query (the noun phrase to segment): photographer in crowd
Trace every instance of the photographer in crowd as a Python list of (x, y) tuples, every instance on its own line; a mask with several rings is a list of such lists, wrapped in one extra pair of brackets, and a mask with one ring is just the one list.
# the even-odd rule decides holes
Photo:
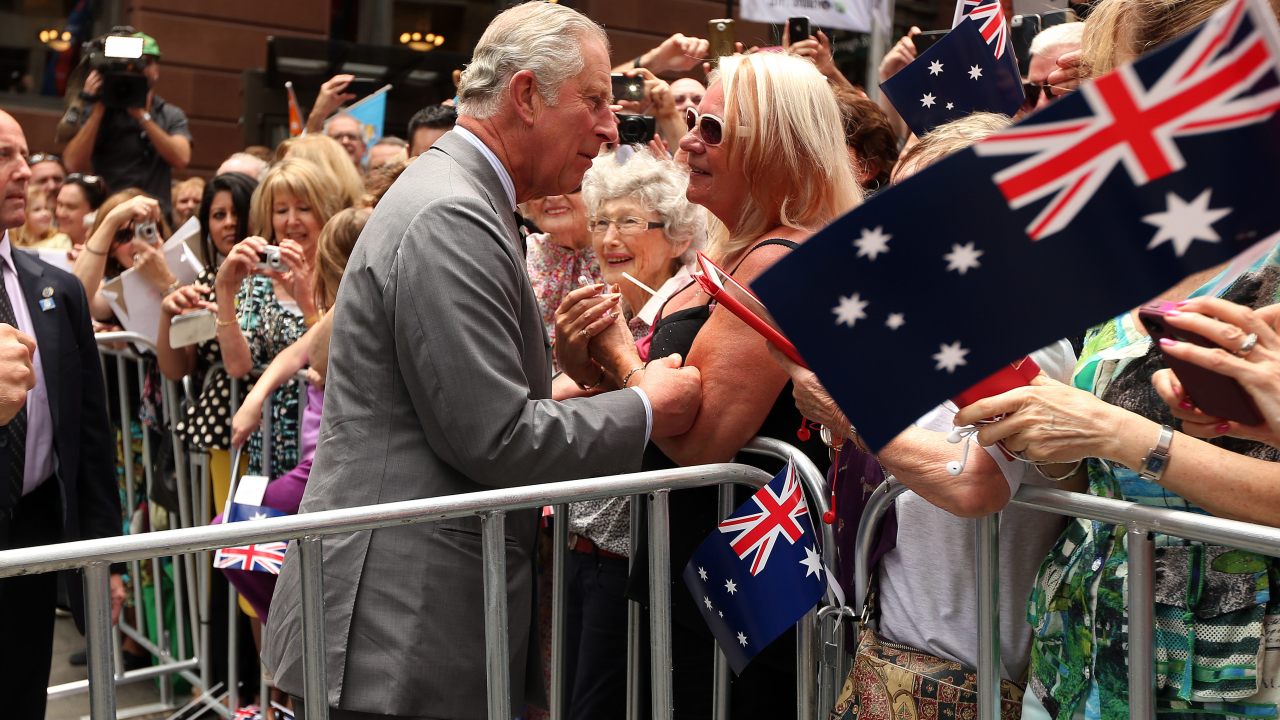
[[(101, 175), (110, 188), (138, 188), (158, 200), (165, 216), (170, 215), (171, 172), (186, 168), (192, 157), (192, 140), (186, 115), (180, 108), (164, 101), (152, 89), (159, 78), (160, 48), (153, 37), (127, 28), (118, 28), (108, 38), (128, 37), (142, 40), (142, 55), (128, 64), (128, 70), (113, 69), (109, 64), (125, 60), (106, 58), (103, 69), (93, 68), (85, 79), (82, 98), (93, 107), (75, 134), (67, 144), (63, 158), (69, 171)], [(132, 97), (136, 83), (128, 83), (129, 76), (138, 73), (145, 77), (146, 96)]]

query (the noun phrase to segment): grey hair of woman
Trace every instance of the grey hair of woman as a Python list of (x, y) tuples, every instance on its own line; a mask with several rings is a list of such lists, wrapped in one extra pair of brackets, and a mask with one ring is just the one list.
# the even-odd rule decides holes
[(664, 235), (674, 246), (689, 241), (689, 246), (679, 259), (681, 265), (688, 264), (707, 243), (707, 210), (686, 200), (688, 172), (672, 161), (658, 159), (646, 148), (637, 146), (634, 153), (625, 162), (619, 163), (613, 153), (603, 154), (595, 159), (592, 167), (585, 175), (582, 186), (583, 198), (589, 216), (596, 217), (605, 203), (621, 199), (634, 199), (646, 208), (658, 214), (664, 224)]

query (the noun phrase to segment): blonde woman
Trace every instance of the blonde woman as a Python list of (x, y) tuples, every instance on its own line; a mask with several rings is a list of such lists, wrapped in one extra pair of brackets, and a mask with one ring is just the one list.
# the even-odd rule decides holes
[[(680, 142), (689, 164), (688, 200), (706, 208), (716, 219), (708, 254), (745, 286), (817, 230), (858, 204), (862, 195), (848, 160), (839, 107), (824, 77), (806, 59), (763, 53), (723, 58), (700, 105), (686, 114), (689, 131)], [(650, 356), (660, 358), (677, 352), (702, 372), (703, 398), (693, 427), (684, 435), (654, 441), (645, 455), (644, 470), (728, 461), (758, 433), (793, 441), (802, 419), (785, 391), (789, 377), (770, 357), (765, 340), (726, 310), (709, 305), (709, 298), (692, 282), (673, 294), (654, 322)], [(603, 370), (607, 387), (631, 386), (646, 372), (627, 326), (616, 316), (620, 298), (601, 294), (604, 286), (598, 285), (570, 292), (558, 332), (562, 368), (581, 384), (595, 383)], [(674, 593), (673, 614), (675, 705), (682, 717), (708, 717), (712, 685), (710, 635), (687, 593)], [(760, 718), (794, 714), (794, 683), (778, 679), (794, 674), (794, 644), (783, 637), (766, 649), (733, 685), (733, 707), (752, 707)], [(719, 521), (715, 489), (679, 491), (672, 496), (672, 557), (687, 557)], [(825, 450), (814, 434), (802, 449), (825, 463)], [(583, 331), (592, 336), (589, 359), (582, 359)], [(648, 564), (638, 556), (634, 567), (644, 569)]]
[[(250, 210), (250, 230), (259, 234), (236, 243), (220, 267), (215, 282), (217, 305), (217, 337), (224, 366), (231, 377), (245, 378), (253, 368), (264, 368), (318, 320), (317, 306), (311, 288), (318, 236), (327, 221), (346, 205), (332, 177), (312, 162), (290, 157), (273, 167), (253, 194)], [(261, 437), (255, 434), (248, 441), (249, 472), (277, 478), (297, 464), (298, 392), (293, 382), (274, 393), (272, 407), (272, 458), (262, 458)], [(264, 258), (278, 252), (282, 270), (259, 265)]]

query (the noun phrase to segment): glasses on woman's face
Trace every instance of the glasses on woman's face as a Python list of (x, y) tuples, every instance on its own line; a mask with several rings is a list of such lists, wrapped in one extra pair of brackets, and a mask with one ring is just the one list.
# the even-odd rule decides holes
[(665, 223), (648, 221), (642, 218), (631, 216), (615, 219), (601, 216), (590, 219), (588, 224), (589, 230), (592, 234), (601, 235), (607, 232), (611, 224), (615, 226), (620, 235), (633, 236), (646, 232), (647, 230), (665, 227)]
[(701, 136), (702, 142), (708, 146), (718, 146), (723, 142), (725, 124), (722, 119), (714, 115), (699, 113), (696, 108), (688, 108), (685, 114), (688, 131), (692, 131), (697, 128)]

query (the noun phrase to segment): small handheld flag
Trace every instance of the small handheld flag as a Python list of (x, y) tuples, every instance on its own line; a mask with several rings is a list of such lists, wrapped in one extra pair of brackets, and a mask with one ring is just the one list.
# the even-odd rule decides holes
[(300, 109), (296, 95), (291, 81), (287, 81), (285, 85), (287, 93), (289, 128), (290, 137), (297, 137), (303, 134), (304, 128)]
[(355, 118), (360, 124), (362, 135), (366, 147), (370, 147), (383, 137), (384, 130), (387, 96), (393, 85), (388, 84), (371, 94), (348, 107), (343, 113)]
[(683, 570), (683, 579), (735, 673), (740, 674), (754, 657), (813, 607), (829, 587), (799, 478), (790, 462), (778, 475), (719, 525), (717, 531), (704, 540)]
[[(279, 541), (219, 549), (214, 556), (214, 567), (222, 569), (232, 569), (279, 574), (284, 560), (287, 542)], [(259, 503), (266, 486), (266, 478), (258, 476), (247, 476), (240, 479), (240, 485), (223, 516), (223, 522), (239, 522), (287, 516), (286, 513), (271, 507), (243, 501), (247, 498)]]
[[(1191, 273), (1227, 261), (1280, 230), (1280, 207), (1269, 199), (1280, 178), (1280, 30), (1266, 1), (1232, 0), (1194, 31), (1086, 85), (1010, 128), (949, 157), (877, 196), (826, 228), (757, 279), (753, 288), (871, 448), (878, 449), (936, 403), (958, 394), (1016, 358), (1146, 302)], [(1063, 296), (1063, 278), (1076, 282), (1080, 291)], [(1248, 156), (1246, 163), (1223, 160)], [(868, 356), (865, 347), (884, 349)]]

